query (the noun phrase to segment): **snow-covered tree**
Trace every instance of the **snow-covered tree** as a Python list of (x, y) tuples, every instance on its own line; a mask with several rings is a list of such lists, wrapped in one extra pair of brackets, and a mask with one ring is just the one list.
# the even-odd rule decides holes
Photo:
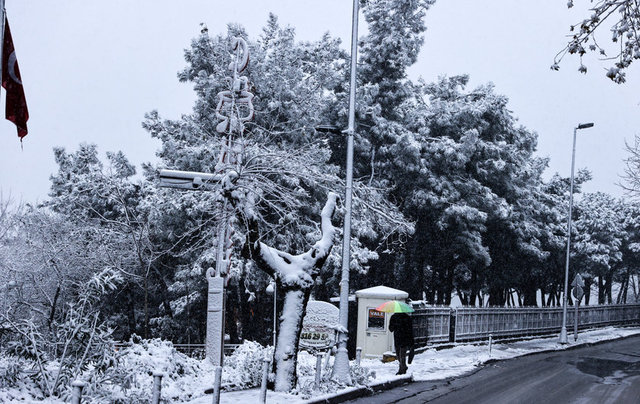
[(615, 280), (620, 283), (620, 287), (618, 295), (616, 299), (616, 303), (637, 302), (640, 295), (639, 283), (640, 269), (640, 207), (637, 202), (627, 201), (623, 200), (621, 204), (621, 213), (623, 217), (623, 235), (621, 248), (622, 254), (622, 261)]
[(640, 195), (640, 135), (635, 135), (633, 143), (626, 143), (626, 149), (628, 156), (624, 159), (625, 163), (625, 173), (623, 179), (622, 186), (628, 193), (631, 197), (636, 198)]
[[(296, 43), (293, 28), (281, 28), (272, 15), (259, 39), (253, 42), (240, 27), (230, 25), (228, 35), (211, 36), (205, 27), (186, 52), (187, 67), (179, 74), (180, 80), (193, 83), (198, 97), (193, 113), (177, 121), (163, 121), (156, 112), (150, 113), (144, 125), (151, 135), (162, 141), (162, 149), (158, 152), (163, 168), (219, 173), (225, 178), (218, 184), (205, 187), (211, 192), (178, 194), (174, 191), (163, 191), (158, 194), (172, 203), (186, 220), (202, 229), (201, 257), (195, 267), (197, 272), (213, 265), (215, 248), (218, 242), (214, 224), (229, 220), (234, 230), (230, 270), (228, 274), (253, 300), (264, 285), (239, 252), (244, 248), (253, 251), (252, 259), (286, 291), (285, 306), (295, 300), (302, 316), (312, 286), (318, 281), (326, 287), (339, 263), (337, 252), (319, 259), (317, 263), (328, 261), (325, 271), (322, 265), (311, 265), (302, 281), (287, 280), (280, 270), (259, 263), (262, 255), (253, 240), (248, 246), (245, 236), (259, 234), (259, 242), (289, 258), (297, 251), (304, 251), (326, 232), (318, 226), (316, 218), (321, 215), (328, 191), (342, 192), (344, 186), (338, 165), (332, 164), (328, 135), (316, 132), (314, 127), (328, 122), (325, 118), (329, 107), (338, 108), (341, 102), (338, 96), (344, 75), (345, 59), (338, 42), (325, 35), (319, 42)], [(217, 94), (228, 89), (227, 66), (231, 58), (228, 45), (230, 36), (245, 38), (251, 53), (251, 65), (244, 73), (254, 94), (255, 120), (245, 123), (243, 134), (237, 141), (242, 143), (242, 157), (234, 168), (220, 164), (219, 156), (227, 138), (215, 130), (220, 121), (216, 114)], [(375, 239), (381, 234), (406, 232), (411, 226), (388, 200), (383, 189), (359, 184), (355, 188), (353, 229), (355, 235), (353, 269), (363, 269), (369, 260), (376, 257), (373, 247), (360, 243), (359, 238)], [(286, 326), (276, 348), (276, 388), (289, 389), (295, 385), (295, 369), (281, 357), (297, 347), (300, 329), (299, 321), (288, 316), (281, 317)], [(230, 217), (220, 215), (225, 201), (233, 207)], [(249, 307), (240, 293), (239, 310), (248, 311)], [(151, 180), (154, 173), (149, 169), (146, 176)], [(251, 233), (252, 228), (259, 229), (259, 233)]]
[[(68, 222), (87, 233), (84, 239), (96, 241), (93, 267), (99, 269), (106, 267), (119, 271), (125, 280), (113, 302), (118, 309), (112, 310), (113, 320), (120, 324), (121, 338), (127, 338), (133, 333), (139, 332), (146, 337), (150, 336), (149, 329), (152, 318), (157, 315), (171, 317), (171, 297), (168, 287), (173, 275), (163, 264), (162, 260), (173, 246), (159, 239), (163, 230), (159, 212), (162, 206), (154, 200), (155, 187), (149, 183), (131, 180), (136, 171), (121, 152), (106, 154), (106, 167), (98, 157), (97, 146), (82, 144), (76, 152), (68, 153), (60, 147), (54, 150), (58, 171), (52, 178), (50, 197), (44, 206), (62, 216)], [(143, 301), (141, 308), (136, 301)], [(125, 318), (124, 324), (120, 323)]]
[[(443, 304), (449, 303), (452, 292), (458, 291), (464, 301), (472, 303), (486, 285), (494, 285), (492, 292), (495, 299), (502, 300), (503, 281), (509, 279), (510, 257), (504, 251), (532, 254), (537, 260), (542, 256), (534, 227), (528, 225), (534, 208), (532, 191), (539, 182), (544, 163), (532, 157), (536, 142), (536, 134), (517, 125), (507, 106), (507, 98), (496, 94), (490, 85), (466, 91), (467, 76), (440, 79), (438, 83), (413, 85), (414, 94), (399, 107), (405, 117), (405, 132), (390, 149), (395, 157), (390, 166), (395, 178), (395, 195), (401, 200), (404, 208), (417, 220), (416, 233), (408, 248), (402, 278), (411, 295), (420, 298), (424, 292), (428, 300)], [(511, 242), (512, 246), (500, 245), (500, 239)]]
[[(640, 4), (635, 0), (589, 0), (589, 13), (582, 21), (578, 22), (570, 27), (570, 39), (566, 47), (557, 54), (551, 69), (559, 70), (559, 64), (566, 54), (577, 55), (580, 59), (579, 71), (584, 74), (588, 71), (583, 62), (583, 56), (590, 52), (596, 53), (604, 59), (614, 61), (613, 65), (606, 71), (606, 76), (616, 83), (624, 83), (627, 69), (635, 60), (640, 59)], [(608, 27), (611, 44), (608, 39), (600, 40), (597, 35), (608, 35), (605, 31)], [(574, 7), (574, 0), (569, 0), (567, 4), (569, 8)], [(588, 3), (583, 0), (578, 3)]]
[(576, 215), (575, 228), (576, 232), (572, 263), (573, 269), (572, 273), (583, 271), (598, 281), (598, 304), (612, 303), (612, 287), (615, 274), (621, 263), (623, 258), (621, 250), (624, 236), (624, 218), (621, 202), (608, 194), (598, 192), (584, 194), (576, 206)]
[(289, 391), (295, 388), (297, 381), (297, 356), (302, 323), (306, 310), (306, 306), (316, 279), (330, 253), (333, 246), (335, 230), (331, 222), (336, 206), (337, 194), (329, 193), (327, 201), (321, 213), (321, 236), (312, 248), (301, 254), (295, 255), (270, 247), (261, 241), (258, 217), (254, 215), (252, 210), (244, 210), (248, 228), (245, 254), (254, 261), (261, 270), (267, 273), (275, 279), (277, 289), (284, 293), (283, 309), (280, 318), (279, 332), (274, 354), (275, 380), (274, 386), (276, 391)]
[[(556, 173), (548, 181), (544, 181), (538, 195), (543, 204), (542, 217), (543, 231), (541, 239), (543, 250), (548, 254), (535, 271), (539, 275), (536, 288), (541, 291), (543, 305), (550, 306), (562, 304), (561, 294), (563, 290), (564, 280), (564, 269), (566, 257), (567, 231), (567, 220), (569, 201), (570, 178), (561, 177)], [(574, 180), (574, 193), (580, 193), (584, 183), (592, 178), (589, 171), (581, 168), (576, 174)], [(572, 236), (575, 240), (575, 226), (572, 226)], [(589, 283), (590, 279), (586, 279), (584, 283)]]

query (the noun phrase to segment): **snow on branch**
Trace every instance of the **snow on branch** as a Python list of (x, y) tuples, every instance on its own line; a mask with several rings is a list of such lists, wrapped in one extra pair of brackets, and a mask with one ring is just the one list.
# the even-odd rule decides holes
[(293, 288), (310, 288), (314, 283), (313, 277), (325, 262), (331, 250), (335, 233), (335, 229), (331, 222), (336, 206), (337, 194), (330, 192), (321, 213), (321, 238), (307, 251), (298, 255), (293, 255), (269, 246), (259, 240), (258, 224), (255, 217), (248, 216), (249, 231), (247, 237), (247, 243), (251, 256), (262, 270), (279, 279), (283, 286)]

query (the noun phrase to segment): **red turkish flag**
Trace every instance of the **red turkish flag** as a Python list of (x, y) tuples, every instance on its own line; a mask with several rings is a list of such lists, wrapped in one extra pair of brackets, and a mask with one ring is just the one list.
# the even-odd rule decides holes
[(5, 17), (4, 41), (2, 55), (2, 85), (6, 90), (6, 119), (13, 122), (17, 128), (18, 135), (21, 139), (28, 134), (27, 123), (29, 116), (25, 96), (10, 30), (8, 21)]

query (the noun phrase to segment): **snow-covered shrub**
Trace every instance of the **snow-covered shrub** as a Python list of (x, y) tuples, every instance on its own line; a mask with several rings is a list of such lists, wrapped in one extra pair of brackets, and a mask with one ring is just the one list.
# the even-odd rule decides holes
[(36, 400), (43, 400), (44, 396), (42, 391), (34, 380), (32, 370), (35, 366), (35, 362), (24, 358), (9, 355), (5, 356), (0, 355), (0, 403), (19, 402), (32, 402)]
[(223, 386), (226, 385), (233, 389), (241, 389), (259, 386), (261, 382), (262, 374), (263, 358), (269, 358), (272, 353), (272, 348), (264, 347), (259, 343), (251, 341), (246, 341), (236, 349), (229, 358), (225, 359), (223, 370)]
[(367, 367), (362, 367), (356, 364), (352, 364), (350, 368), (350, 372), (352, 381), (353, 381), (354, 385), (368, 385), (376, 376), (375, 371), (370, 371)]
[(110, 269), (106, 269), (94, 276), (84, 284), (77, 298), (66, 307), (61, 318), (52, 322), (49, 328), (45, 330), (31, 319), (14, 321), (7, 316), (3, 317), (13, 335), (6, 352), (34, 362), (32, 378), (36, 383), (43, 397), (60, 397), (64, 399), (70, 395), (70, 383), (81, 375), (89, 371), (93, 373), (103, 373), (116, 363), (114, 343), (111, 337), (111, 330), (99, 320), (99, 313), (96, 306), (101, 296), (106, 292), (114, 289), (120, 280), (120, 275)]
[[(322, 394), (333, 393), (343, 388), (348, 387), (343, 384), (331, 380), (331, 372), (323, 370), (322, 378), (318, 389), (315, 389), (315, 367), (314, 369), (314, 376), (307, 379), (300, 387), (300, 394), (303, 399), (310, 399), (313, 395)], [(367, 368), (352, 363), (350, 367), (350, 374), (352, 382), (354, 386), (366, 386), (370, 384), (371, 380), (375, 378), (375, 372), (371, 371)]]
[(109, 369), (103, 374), (89, 380), (89, 385), (85, 389), (85, 395), (96, 403), (106, 402), (113, 403), (148, 403), (151, 397), (154, 371), (164, 373), (163, 382), (163, 396), (171, 402), (184, 400), (189, 398), (192, 391), (188, 388), (184, 388), (189, 379), (195, 378), (201, 371), (200, 362), (177, 351), (171, 342), (158, 339), (143, 340), (134, 335), (128, 345), (118, 352), (117, 365)]
[[(303, 399), (308, 399), (314, 395), (334, 392), (347, 386), (331, 380), (332, 373), (331, 369), (325, 369), (325, 358), (323, 358), (322, 367), (322, 375), (321, 382), (318, 389), (314, 389), (317, 357), (314, 355), (305, 351), (301, 351), (298, 355), (298, 374), (300, 382), (297, 390)], [(365, 386), (370, 384), (371, 380), (375, 378), (375, 373), (364, 367), (359, 366), (351, 362), (350, 369), (350, 375), (354, 386)]]
[(0, 386), (15, 387), (17, 383), (20, 378), (21, 374), (24, 369), (25, 362), (23, 359), (15, 357), (0, 357)]

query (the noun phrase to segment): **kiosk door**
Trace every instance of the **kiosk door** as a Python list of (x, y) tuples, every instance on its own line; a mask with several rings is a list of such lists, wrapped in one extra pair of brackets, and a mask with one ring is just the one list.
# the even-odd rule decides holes
[(368, 307), (367, 310), (368, 315), (366, 332), (365, 337), (365, 351), (370, 355), (381, 355), (390, 349), (389, 340), (389, 334), (386, 328), (386, 313), (377, 311), (372, 307)]

